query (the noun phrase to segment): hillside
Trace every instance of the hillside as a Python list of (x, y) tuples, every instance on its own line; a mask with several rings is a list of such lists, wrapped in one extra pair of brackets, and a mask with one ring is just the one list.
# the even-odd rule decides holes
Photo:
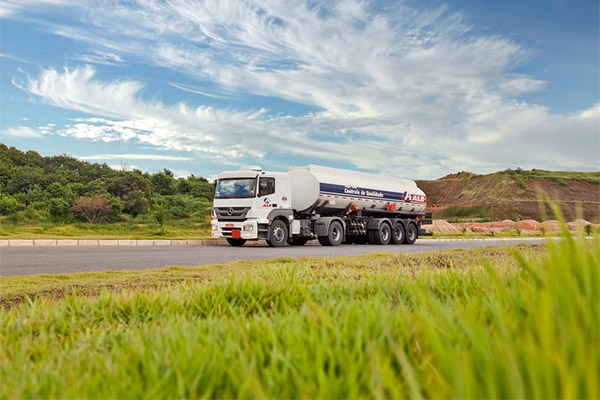
[[(528, 219), (543, 220), (538, 199), (540, 193), (545, 193), (560, 205), (567, 220), (573, 220), (579, 216), (594, 222), (600, 222), (600, 172), (573, 172), (534, 170), (509, 170), (480, 175), (464, 172), (448, 175), (440, 179), (417, 181), (418, 186), (428, 195), (428, 210), (434, 213), (434, 218), (443, 218), (452, 220), (474, 218), (486, 220), (497, 220), (508, 219), (517, 220)], [(547, 206), (545, 212), (551, 216), (550, 210)], [(582, 215), (578, 215), (579, 209)]]

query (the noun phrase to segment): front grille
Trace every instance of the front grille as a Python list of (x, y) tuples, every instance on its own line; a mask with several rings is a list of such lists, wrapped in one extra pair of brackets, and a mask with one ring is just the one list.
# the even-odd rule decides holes
[(251, 207), (216, 207), (215, 212), (216, 216), (219, 221), (242, 221), (246, 219), (247, 214)]

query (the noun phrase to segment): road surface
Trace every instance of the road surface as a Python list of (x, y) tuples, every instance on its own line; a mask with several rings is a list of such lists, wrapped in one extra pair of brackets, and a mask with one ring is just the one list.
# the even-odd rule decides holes
[(281, 257), (320, 257), (352, 255), (374, 252), (404, 252), (409, 253), (462, 248), (467, 249), (490, 246), (501, 246), (519, 243), (530, 239), (516, 239), (514, 240), (471, 240), (453, 241), (419, 240), (413, 245), (389, 245), (385, 246), (369, 245), (344, 245), (336, 247), (313, 246), (273, 248), (258, 246), (239, 247), (219, 246), (159, 246), (141, 247), (137, 246), (101, 247), (96, 246), (58, 247), (0, 247), (0, 276), (18, 275), (64, 273), (109, 270), (133, 270), (157, 268), (175, 265), (217, 264), (239, 260), (271, 259)]

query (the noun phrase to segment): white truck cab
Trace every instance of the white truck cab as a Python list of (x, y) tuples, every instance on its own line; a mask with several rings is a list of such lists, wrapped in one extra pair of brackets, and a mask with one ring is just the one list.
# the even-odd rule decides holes
[[(213, 215), (211, 230), (213, 237), (225, 237), (233, 245), (241, 245), (247, 240), (253, 240), (266, 237), (266, 233), (259, 236), (259, 225), (268, 226), (272, 221), (274, 215), (292, 217), (290, 184), (287, 173), (262, 171), (259, 167), (244, 167), (238, 171), (224, 172), (218, 175), (215, 188)], [(289, 238), (279, 236), (284, 242)], [(280, 234), (284, 232), (275, 232)]]

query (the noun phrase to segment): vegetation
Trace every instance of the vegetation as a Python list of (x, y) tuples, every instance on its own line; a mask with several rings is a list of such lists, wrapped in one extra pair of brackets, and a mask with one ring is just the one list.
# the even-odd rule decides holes
[(457, 222), (470, 219), (475, 219), (482, 222), (491, 221), (493, 220), (490, 213), (490, 207), (487, 205), (476, 205), (472, 206), (454, 206), (448, 207), (443, 210), (437, 214), (438, 217), (444, 219), (448, 220), (450, 222)]
[(213, 187), (205, 178), (192, 176), (176, 179), (169, 170), (153, 174), (143, 173), (138, 170), (113, 170), (105, 164), (83, 162), (68, 156), (43, 157), (33, 151), (24, 152), (0, 143), (0, 220), (2, 227), (0, 234), (7, 235), (5, 227), (57, 224), (67, 225), (82, 222), (93, 224), (104, 222), (118, 223), (129, 222), (136, 224), (155, 224), (151, 217), (151, 209), (159, 203), (166, 211), (165, 220), (180, 221), (191, 220), (202, 223), (204, 228), (208, 226), (206, 219), (212, 205)]
[(199, 267), (174, 267), (152, 271), (89, 273), (6, 278), (0, 281), (0, 296), (5, 307), (0, 310), (0, 394), (1, 398), (48, 397), (154, 398), (177, 397), (238, 398), (374, 398), (598, 398), (600, 361), (600, 240), (573, 239), (565, 228), (563, 241), (551, 241), (544, 247), (441, 252), (422, 254), (381, 254), (340, 258), (261, 261)]

